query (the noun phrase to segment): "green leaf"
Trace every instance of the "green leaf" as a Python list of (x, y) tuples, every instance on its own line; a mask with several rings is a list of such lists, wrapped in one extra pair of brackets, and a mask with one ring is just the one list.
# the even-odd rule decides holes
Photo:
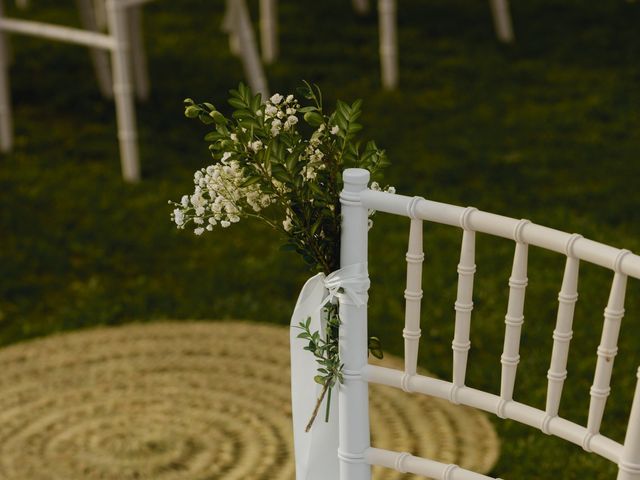
[(325, 379), (321, 376), (319, 375), (315, 375), (317, 376), (314, 376), (314, 381), (319, 384), (322, 385), (326, 384), (325, 383)]
[(212, 131), (212, 132), (207, 133), (204, 138), (205, 141), (212, 142), (213, 142), (225, 137), (216, 131)]
[(243, 188), (247, 187), (251, 185), (255, 184), (261, 180), (261, 177), (259, 176), (249, 176), (240, 186)]
[(224, 115), (219, 112), (215, 110), (214, 110), (209, 113), (209, 116), (213, 119), (216, 124), (226, 124), (227, 120), (224, 116)]
[(185, 108), (185, 116), (189, 118), (197, 118), (199, 115), (201, 110), (198, 106), (194, 105), (190, 105)]
[(252, 111), (254, 112), (258, 111), (260, 107), (262, 102), (260, 93), (259, 93), (253, 97), (251, 101), (251, 105), (250, 106)]
[(248, 107), (248, 106), (244, 101), (234, 98), (229, 98), (228, 103), (233, 107), (239, 109), (243, 109)]
[(214, 123), (214, 120), (207, 114), (203, 112), (198, 116), (198, 117), (200, 121), (204, 124), (208, 125)]
[(324, 119), (322, 115), (317, 112), (313, 111), (311, 111), (304, 114), (304, 119), (310, 126), (315, 127), (319, 127), (324, 121)]

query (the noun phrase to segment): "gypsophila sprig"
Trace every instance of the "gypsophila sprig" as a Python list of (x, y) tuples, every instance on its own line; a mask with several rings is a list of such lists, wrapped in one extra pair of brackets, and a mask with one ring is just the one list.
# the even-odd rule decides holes
[[(335, 111), (328, 113), (324, 110), (322, 94), (317, 86), (305, 82), (295, 94), (275, 94), (263, 102), (260, 95), (253, 95), (243, 83), (230, 92), (229, 103), (234, 110), (228, 118), (211, 103), (197, 103), (190, 99), (185, 100), (185, 115), (214, 128), (205, 137), (213, 159), (213, 164), (194, 172), (194, 192), (183, 196), (179, 202), (169, 202), (174, 208), (171, 217), (179, 229), (191, 228), (197, 236), (218, 227), (227, 228), (245, 218), (256, 218), (282, 233), (286, 241), (283, 248), (298, 252), (311, 269), (329, 274), (339, 268), (340, 210), (339, 194), (342, 188), (342, 171), (346, 168), (355, 167), (369, 170), (374, 181), (370, 186), (378, 190), (382, 171), (389, 163), (385, 154), (373, 141), (363, 143), (356, 138), (362, 127), (358, 122), (361, 112), (361, 100), (356, 100), (351, 104), (338, 100)], [(337, 305), (324, 307), (328, 316), (333, 315), (335, 324), (327, 328), (327, 338), (320, 339), (300, 325), (309, 342), (308, 349), (318, 358), (323, 388), (310, 425), (326, 392), (342, 379), (337, 347), (339, 318)], [(371, 352), (380, 353), (379, 340), (375, 339)]]

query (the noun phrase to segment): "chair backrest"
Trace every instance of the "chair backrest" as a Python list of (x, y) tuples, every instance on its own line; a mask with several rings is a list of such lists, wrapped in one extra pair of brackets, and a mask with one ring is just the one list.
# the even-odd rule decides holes
[[(340, 353), (344, 366), (344, 382), (339, 391), (340, 417), (340, 442), (339, 451), (341, 478), (345, 480), (370, 480), (372, 465), (380, 465), (401, 472), (423, 475), (439, 480), (486, 479), (490, 477), (449, 465), (399, 452), (379, 449), (370, 445), (368, 410), (368, 382), (378, 383), (404, 390), (438, 397), (493, 413), (501, 418), (514, 420), (578, 445), (617, 464), (619, 468), (618, 480), (640, 480), (640, 387), (636, 386), (624, 446), (601, 434), (600, 428), (610, 387), (610, 382), (624, 305), (627, 277), (640, 278), (640, 256), (583, 238), (531, 223), (477, 210), (368, 189), (369, 172), (362, 169), (349, 169), (344, 172), (344, 187), (341, 198), (343, 220), (341, 244), (341, 267), (367, 263), (368, 227), (368, 210), (374, 210), (411, 218), (408, 247), (405, 327), (403, 331), (405, 364), (404, 371), (369, 365), (367, 361), (367, 307), (350, 303), (346, 297), (340, 299), (341, 332), (340, 337)], [(420, 325), (422, 261), (422, 223), (426, 220), (463, 229), (455, 313), (455, 331), (453, 341), (453, 379), (446, 381), (419, 375), (416, 371)], [(515, 247), (508, 302), (503, 352), (501, 358), (501, 386), (499, 395), (465, 386), (475, 266), (475, 231), (514, 240)], [(542, 410), (514, 400), (513, 394), (519, 357), (520, 340), (527, 275), (528, 244), (563, 254), (566, 258), (548, 377), (546, 408)], [(604, 322), (590, 398), (587, 426), (578, 425), (558, 415), (566, 368), (577, 289), (579, 264), (581, 260), (613, 270), (613, 279), (608, 302), (604, 311)], [(361, 282), (360, 294), (366, 296), (367, 282)]]

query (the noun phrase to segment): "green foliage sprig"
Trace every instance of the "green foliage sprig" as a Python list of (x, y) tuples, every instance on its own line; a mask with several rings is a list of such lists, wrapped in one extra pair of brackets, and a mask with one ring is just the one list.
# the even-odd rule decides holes
[[(338, 100), (334, 111), (329, 113), (324, 110), (322, 92), (318, 86), (304, 82), (295, 95), (275, 94), (264, 102), (260, 94), (254, 95), (242, 84), (230, 93), (229, 103), (234, 109), (230, 117), (225, 116), (211, 102), (197, 103), (190, 99), (185, 99), (185, 115), (214, 128), (205, 135), (214, 163), (195, 172), (193, 193), (182, 197), (179, 202), (170, 202), (174, 207), (172, 219), (179, 228), (193, 227), (195, 234), (200, 235), (217, 227), (227, 228), (245, 218), (256, 218), (283, 234), (285, 241), (283, 248), (297, 252), (311, 269), (329, 274), (339, 268), (341, 214), (339, 194), (342, 189), (342, 173), (345, 168), (355, 167), (369, 170), (373, 180), (371, 189), (380, 189), (378, 182), (382, 171), (389, 163), (385, 154), (372, 140), (364, 143), (357, 138), (362, 126), (358, 122), (361, 115), (361, 99), (350, 103)], [(327, 331), (323, 339), (318, 332), (309, 332), (309, 321), (300, 323), (301, 337), (308, 341), (307, 350), (314, 354), (319, 365), (316, 382), (324, 386), (308, 428), (309, 429), (324, 397), (337, 382), (342, 382), (342, 370), (338, 350), (338, 333), (340, 322), (337, 304), (328, 304), (325, 308)], [(380, 341), (373, 336), (369, 343), (370, 351), (377, 356), (381, 355)]]

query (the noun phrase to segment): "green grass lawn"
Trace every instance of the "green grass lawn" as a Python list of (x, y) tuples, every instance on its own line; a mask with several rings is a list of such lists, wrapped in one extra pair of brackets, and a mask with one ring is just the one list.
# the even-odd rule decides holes
[[(612, 0), (597, 2), (582, 0), (512, 2), (517, 44), (509, 48), (496, 43), (487, 2), (465, 0), (401, 0), (399, 11), (401, 88), (392, 94), (380, 90), (376, 16), (357, 17), (346, 0), (280, 2), (281, 59), (267, 70), (273, 91), (290, 92), (303, 78), (320, 84), (330, 105), (337, 99), (364, 98), (364, 135), (386, 149), (393, 164), (387, 176), (398, 192), (520, 217), (640, 253), (640, 32), (640, 3)], [(192, 187), (192, 172), (209, 161), (203, 128), (182, 117), (182, 99), (187, 96), (223, 107), (227, 92), (243, 77), (239, 61), (230, 55), (221, 29), (223, 1), (185, 0), (156, 2), (145, 8), (145, 27), (153, 92), (149, 102), (137, 105), (144, 181), (134, 186), (121, 182), (113, 105), (99, 96), (87, 53), (82, 48), (13, 36), (14, 61), (11, 70), (16, 136), (15, 152), (0, 159), (0, 343), (5, 345), (54, 332), (108, 324), (166, 319), (240, 319), (287, 324), (298, 289), (308, 274), (299, 259), (278, 249), (281, 240), (264, 227), (248, 221), (199, 237), (172, 227), (167, 199), (177, 200)], [(497, 392), (513, 243), (479, 235), (469, 385)], [(449, 378), (460, 231), (426, 224), (421, 364), (441, 377)], [(516, 398), (544, 409), (546, 378), (564, 259), (532, 247)], [(495, 422), (503, 442), (503, 454), (493, 474), (505, 478), (615, 479), (616, 467), (576, 447), (511, 422)], [(370, 267), (372, 276), (370, 332), (381, 337), (386, 351), (402, 352), (404, 257), (409, 222), (378, 215), (371, 237)], [(560, 415), (585, 423), (598, 342), (612, 273), (583, 264), (566, 389)], [(638, 281), (630, 281), (620, 345), (602, 432), (621, 442), (640, 357), (640, 290)], [(31, 11), (31, 17), (76, 23), (73, 2), (39, 0)]]

